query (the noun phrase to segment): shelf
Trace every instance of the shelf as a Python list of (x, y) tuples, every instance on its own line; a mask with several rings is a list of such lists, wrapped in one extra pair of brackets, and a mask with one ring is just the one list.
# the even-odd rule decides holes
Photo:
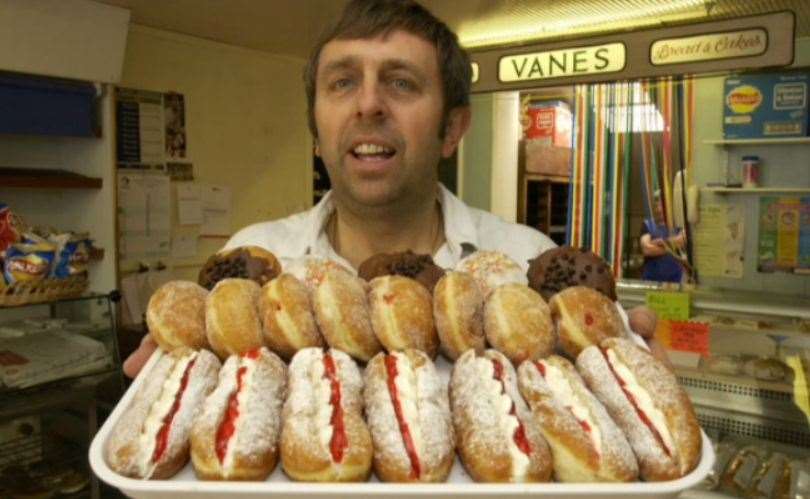
[[(0, 310), (18, 308), (32, 307), (77, 301), (90, 300), (102, 298), (106, 299), (108, 298), (114, 302), (118, 302), (119, 296), (118, 291), (114, 291), (108, 294), (98, 293), (87, 293), (77, 297), (57, 299), (48, 301), (11, 305), (0, 305)], [(4, 288), (0, 288), (1, 293)]]
[(31, 169), (4, 167), (0, 167), (0, 186), (12, 188), (57, 189), (100, 189), (103, 183), (101, 178), (89, 177), (64, 170), (50, 169)]
[(745, 139), (707, 139), (703, 141), (704, 144), (724, 146), (727, 145), (770, 145), (803, 144), (810, 144), (810, 137), (783, 137), (779, 138), (767, 138)]
[(561, 176), (549, 175), (536, 173), (524, 172), (524, 178), (528, 181), (547, 181), (555, 183), (569, 183), (570, 181), (568, 176)]
[(702, 187), (701, 190), (712, 193), (719, 194), (757, 194), (780, 193), (810, 194), (810, 187), (801, 188), (781, 187), (766, 187), (748, 188), (726, 187)]

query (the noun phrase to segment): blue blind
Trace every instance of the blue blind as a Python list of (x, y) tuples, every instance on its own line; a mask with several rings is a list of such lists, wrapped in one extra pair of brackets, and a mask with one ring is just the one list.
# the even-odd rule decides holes
[(69, 136), (96, 136), (100, 134), (97, 130), (96, 94), (95, 85), (88, 83), (74, 82), (34, 76), (0, 73), (0, 133)]

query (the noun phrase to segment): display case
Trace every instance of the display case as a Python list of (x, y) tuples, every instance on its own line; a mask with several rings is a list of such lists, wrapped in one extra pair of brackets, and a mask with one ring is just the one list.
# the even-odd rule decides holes
[(0, 307), (0, 497), (101, 497), (98, 481), (91, 474), (87, 464), (87, 451), (90, 442), (105, 414), (109, 412), (124, 390), (111, 302), (117, 297), (113, 295), (95, 294), (43, 304)]
[[(707, 352), (703, 354), (687, 349), (674, 349), (670, 343), (668, 353), (679, 380), (692, 400), (701, 425), (713, 441), (717, 456), (713, 474), (689, 496), (694, 497), (776, 497), (783, 498), (806, 497), (810, 494), (810, 395), (808, 391), (810, 364), (810, 297), (735, 291), (724, 289), (687, 290), (690, 300), (689, 322), (703, 325), (708, 333)], [(638, 283), (622, 283), (619, 287), (620, 300), (628, 307), (645, 303), (648, 294), (663, 290)]]

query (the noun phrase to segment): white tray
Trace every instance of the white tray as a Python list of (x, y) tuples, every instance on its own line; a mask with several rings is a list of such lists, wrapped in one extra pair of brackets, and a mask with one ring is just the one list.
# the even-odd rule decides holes
[[(104, 449), (110, 433), (145, 377), (138, 376), (96, 435), (90, 447), (89, 458), (93, 470), (100, 479), (134, 498), (161, 498), (170, 499), (212, 497), (265, 497), (269, 495), (323, 497), (337, 498), (357, 496), (395, 497), (399, 498), (431, 496), (454, 497), (465, 497), (469, 496), (499, 498), (506, 496), (531, 495), (578, 497), (655, 498), (673, 497), (697, 484), (711, 471), (715, 458), (713, 448), (706, 435), (702, 432), (702, 457), (697, 467), (689, 475), (674, 481), (649, 483), (643, 482), (619, 484), (574, 484), (552, 483), (526, 484), (485, 484), (472, 482), (457, 457), (447, 483), (434, 484), (393, 484), (379, 482), (374, 476), (369, 482), (352, 484), (332, 483), (326, 484), (288, 481), (279, 464), (266, 482), (232, 482), (198, 481), (190, 463), (170, 480), (141, 480), (124, 477), (109, 468), (104, 457)], [(439, 356), (435, 365), (446, 383), (449, 378), (451, 364)], [(148, 373), (163, 353), (157, 349), (141, 372)]]

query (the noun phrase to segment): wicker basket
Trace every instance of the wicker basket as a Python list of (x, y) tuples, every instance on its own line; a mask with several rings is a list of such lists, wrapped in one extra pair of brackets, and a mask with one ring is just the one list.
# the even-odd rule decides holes
[(80, 296), (88, 287), (89, 282), (86, 272), (62, 279), (47, 279), (30, 282), (18, 282), (11, 285), (0, 285), (0, 306), (16, 306), (40, 303)]

